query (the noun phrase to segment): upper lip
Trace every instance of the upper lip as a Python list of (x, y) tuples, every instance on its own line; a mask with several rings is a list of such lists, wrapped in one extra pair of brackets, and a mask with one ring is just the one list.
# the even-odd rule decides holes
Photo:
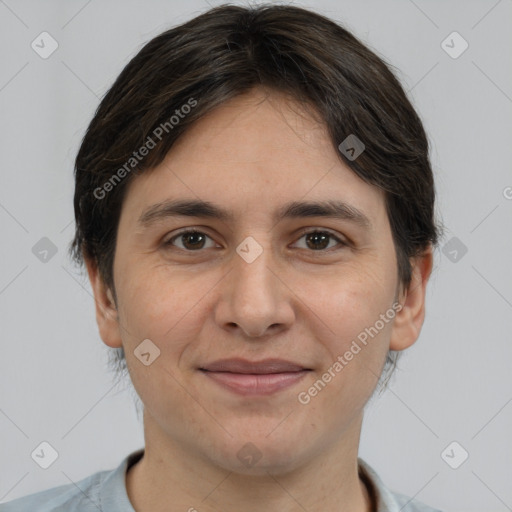
[(246, 374), (266, 374), (292, 372), (310, 370), (300, 364), (285, 360), (277, 359), (267, 359), (260, 361), (250, 361), (239, 358), (235, 359), (224, 359), (213, 362), (200, 367), (201, 370), (220, 372), (226, 372)]

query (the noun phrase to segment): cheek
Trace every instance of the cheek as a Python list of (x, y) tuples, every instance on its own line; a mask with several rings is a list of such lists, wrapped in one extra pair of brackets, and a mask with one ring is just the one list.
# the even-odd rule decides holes
[[(119, 274), (124, 276), (119, 281), (118, 293), (120, 300), (120, 320), (125, 328), (122, 333), (123, 345), (132, 383), (145, 406), (156, 417), (160, 417), (162, 424), (171, 424), (176, 415), (183, 418), (191, 415), (190, 397), (183, 387), (183, 376), (178, 370), (182, 355), (199, 338), (198, 334), (205, 320), (198, 317), (205, 314), (200, 300), (210, 287), (200, 285), (198, 276), (194, 279), (182, 276), (175, 272), (170, 276), (170, 269), (160, 265), (139, 271), (132, 266), (130, 274), (120, 269)], [(142, 341), (147, 339), (151, 340), (160, 351), (158, 357), (146, 367), (136, 355), (135, 351)]]
[(325, 380), (330, 380), (328, 385), (344, 401), (358, 399), (372, 391), (377, 382), (388, 351), (393, 319), (395, 313), (392, 308), (395, 282), (387, 278), (383, 272), (371, 271), (357, 272), (345, 273), (320, 295), (314, 296), (310, 294), (311, 302), (315, 302), (315, 309), (324, 324), (328, 325), (329, 329), (322, 329), (325, 335), (320, 338), (328, 355), (324, 360), (324, 371), (331, 373), (325, 376)]
[(197, 316), (202, 314), (201, 301), (211, 286), (197, 275), (193, 277), (189, 274), (174, 272), (163, 264), (140, 272), (125, 272), (120, 291), (119, 296), (123, 298), (120, 310), (124, 324), (127, 328), (126, 338), (123, 334), (123, 342), (133, 348), (144, 339), (150, 339), (161, 349), (162, 355), (179, 354), (187, 340), (195, 339), (196, 332), (200, 329), (201, 323)]
[(322, 293), (316, 293), (311, 289), (308, 294), (308, 301), (312, 308), (331, 329), (333, 336), (333, 340), (338, 340), (339, 343), (346, 342), (356, 337), (366, 328), (372, 325), (391, 307), (394, 297), (394, 280), (387, 277), (383, 269), (354, 269), (341, 271), (337, 276), (333, 276), (323, 287), (317, 287)]

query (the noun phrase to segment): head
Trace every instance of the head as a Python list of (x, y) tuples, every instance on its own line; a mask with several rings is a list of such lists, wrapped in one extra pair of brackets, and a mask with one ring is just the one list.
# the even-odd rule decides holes
[[(389, 65), (344, 28), (318, 14), (298, 7), (274, 5), (257, 7), (219, 6), (152, 39), (125, 67), (100, 104), (88, 128), (76, 158), (74, 199), (76, 231), (70, 252), (79, 264), (86, 264), (94, 291), (101, 338), (114, 351), (119, 370), (127, 363), (135, 390), (163, 428), (186, 444), (187, 428), (172, 426), (174, 413), (197, 424), (204, 410), (191, 404), (183, 387), (213, 408), (220, 424), (249, 438), (277, 421), (276, 411), (291, 398), (286, 391), (268, 401), (257, 401), (233, 418), (234, 397), (221, 401), (221, 392), (204, 385), (198, 367), (216, 359), (230, 357), (253, 359), (288, 356), (310, 366), (317, 379), (367, 331), (366, 344), (313, 401), (294, 404), (300, 409), (291, 436), (304, 434), (307, 416), (314, 410), (325, 429), (337, 430), (357, 415), (376, 388), (386, 386), (399, 354), (417, 340), (424, 316), (424, 293), (440, 231), (434, 217), (435, 192), (427, 139), (422, 123)], [(343, 201), (345, 218), (325, 218), (312, 206), (301, 216), (273, 217), (286, 203)], [(190, 217), (191, 205), (181, 207), (181, 217), (159, 216), (167, 201), (202, 200), (233, 214), (231, 218), (211, 216), (212, 210), (203, 207), (203, 215)], [(149, 366), (142, 365), (133, 351), (147, 338), (160, 350), (160, 356)], [(337, 406), (349, 412), (344, 420), (326, 410), (335, 395)], [(326, 232), (344, 243), (335, 250), (323, 248)], [(249, 238), (249, 260), (237, 248)], [(219, 455), (229, 443), (219, 440), (212, 449)], [(154, 396), (167, 385), (167, 398)], [(195, 235), (177, 235), (185, 227)], [(325, 247), (336, 248), (332, 237)], [(314, 380), (305, 378), (306, 391)]]

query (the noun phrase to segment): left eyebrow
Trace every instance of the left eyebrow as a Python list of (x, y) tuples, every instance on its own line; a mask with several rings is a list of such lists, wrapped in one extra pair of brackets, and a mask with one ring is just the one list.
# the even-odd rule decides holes
[[(287, 203), (277, 210), (274, 215), (274, 221), (279, 221), (284, 219), (318, 217), (339, 219), (349, 221), (367, 230), (373, 229), (372, 223), (366, 214), (354, 206), (340, 200), (329, 200), (317, 202), (301, 202), (295, 201)], [(236, 218), (233, 213), (220, 206), (207, 201), (197, 200), (168, 200), (153, 205), (144, 210), (138, 220), (138, 224), (144, 227), (148, 227), (155, 222), (163, 219), (182, 216), (186, 217), (207, 218), (216, 219), (226, 222), (232, 221)]]

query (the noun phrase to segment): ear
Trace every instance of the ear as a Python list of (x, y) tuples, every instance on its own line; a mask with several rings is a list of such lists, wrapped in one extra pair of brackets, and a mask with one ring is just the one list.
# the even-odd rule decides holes
[(118, 348), (122, 347), (122, 343), (120, 333), (120, 328), (118, 319), (117, 308), (110, 289), (105, 284), (100, 275), (96, 262), (90, 260), (85, 258), (87, 270), (93, 291), (95, 302), (96, 318), (101, 338), (106, 345), (113, 348)]
[(414, 258), (411, 262), (413, 267), (412, 271), (411, 282), (407, 289), (403, 291), (399, 299), (402, 309), (397, 312), (393, 324), (390, 345), (390, 350), (401, 351), (413, 345), (418, 338), (424, 321), (425, 313), (425, 299), (427, 283), (432, 271), (433, 261), (432, 247), (430, 247), (422, 254)]

